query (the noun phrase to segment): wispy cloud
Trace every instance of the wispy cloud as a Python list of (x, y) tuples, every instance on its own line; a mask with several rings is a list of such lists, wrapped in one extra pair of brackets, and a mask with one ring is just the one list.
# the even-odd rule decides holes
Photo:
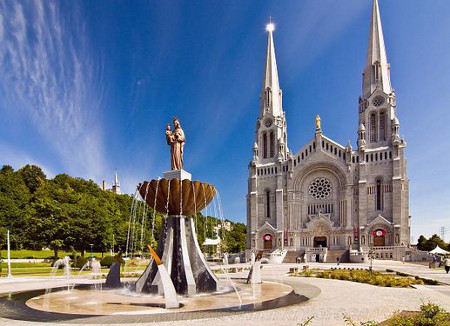
[(55, 158), (70, 172), (93, 178), (100, 175), (103, 165), (102, 128), (94, 122), (102, 101), (103, 90), (101, 86), (102, 66), (90, 53), (88, 40), (78, 10), (61, 10), (59, 1), (30, 1), (24, 2), (0, 1), (0, 43), (2, 47), (0, 54), (0, 86), (4, 95), (0, 102), (0, 110), (20, 115), (29, 119), (43, 137), (46, 144), (54, 148), (59, 157)]

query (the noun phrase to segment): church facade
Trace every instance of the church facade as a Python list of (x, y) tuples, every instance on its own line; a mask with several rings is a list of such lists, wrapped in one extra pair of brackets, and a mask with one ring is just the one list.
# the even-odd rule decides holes
[(265, 69), (253, 149), (253, 157), (249, 165), (247, 204), (248, 252), (258, 250), (269, 252), (284, 248), (305, 260), (330, 261), (345, 254), (351, 262), (365, 260), (370, 250), (379, 258), (396, 259), (400, 260), (407, 256), (410, 242), (409, 181), (407, 177), (405, 152), (406, 142), (399, 135), (399, 120), (397, 116), (396, 96), (390, 82), (390, 67), (387, 59), (382, 28), (377, 0), (373, 0), (373, 4), (366, 63), (362, 75), (363, 84), (355, 114), (358, 114), (358, 126), (354, 128), (358, 135), (357, 145), (353, 148), (351, 144), (340, 144), (323, 134), (320, 117), (316, 117), (315, 131), (312, 127), (312, 138), (297, 153), (288, 149), (287, 123), (282, 103), (283, 94), (279, 84), (273, 36), (273, 25), (269, 24), (267, 28), (268, 34)]

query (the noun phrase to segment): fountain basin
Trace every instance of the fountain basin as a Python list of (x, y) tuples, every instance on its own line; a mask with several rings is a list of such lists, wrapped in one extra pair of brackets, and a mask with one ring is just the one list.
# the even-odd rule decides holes
[(215, 187), (209, 184), (198, 181), (192, 181), (188, 179), (181, 180), (176, 178), (170, 180), (163, 178), (158, 180), (146, 181), (139, 185), (139, 193), (149, 206), (161, 213), (171, 215), (183, 215), (187, 216), (192, 215), (204, 209), (212, 200), (216, 192)]
[(179, 296), (181, 307), (176, 311), (164, 309), (164, 301), (162, 297), (157, 295), (134, 295), (124, 290), (113, 290), (93, 291), (89, 285), (80, 286), (69, 292), (62, 288), (54, 288), (50, 296), (50, 305), (44, 306), (44, 290), (38, 290), (8, 294), (0, 298), (0, 317), (20, 321), (61, 322), (68, 324), (117, 324), (170, 321), (217, 317), (270, 309), (306, 302), (309, 298), (295, 293), (292, 285), (270, 282), (266, 282), (261, 285), (252, 286), (247, 284), (242, 280), (237, 283), (242, 295), (243, 304), (241, 305), (229, 287), (224, 287), (221, 291), (207, 295), (198, 295), (190, 298)]

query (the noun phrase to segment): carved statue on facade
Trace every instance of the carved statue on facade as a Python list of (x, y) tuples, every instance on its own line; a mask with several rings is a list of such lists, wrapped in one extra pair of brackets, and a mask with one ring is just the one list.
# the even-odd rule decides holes
[(178, 118), (174, 117), (173, 120), (174, 131), (171, 130), (170, 124), (167, 124), (166, 129), (166, 137), (167, 143), (171, 149), (171, 170), (181, 170), (183, 167), (183, 150), (185, 142), (185, 137), (183, 129), (182, 129)]

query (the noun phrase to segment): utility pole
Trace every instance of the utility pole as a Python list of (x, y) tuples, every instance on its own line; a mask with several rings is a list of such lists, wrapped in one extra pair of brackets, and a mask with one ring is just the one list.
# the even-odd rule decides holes
[(444, 242), (445, 240), (445, 235), (447, 230), (446, 230), (445, 226), (441, 226), (443, 227), (440, 227), (440, 232), (441, 238)]

